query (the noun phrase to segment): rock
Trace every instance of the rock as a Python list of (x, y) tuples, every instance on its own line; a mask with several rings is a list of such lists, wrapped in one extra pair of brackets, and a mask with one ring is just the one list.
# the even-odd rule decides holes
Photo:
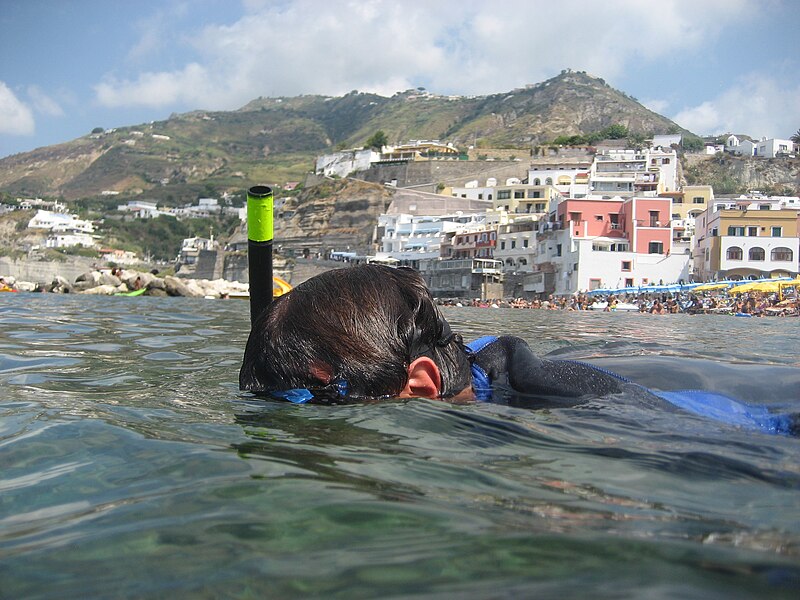
[(73, 285), (65, 278), (57, 274), (50, 287), (50, 291), (56, 293), (69, 293), (73, 291)]
[(198, 297), (203, 297), (202, 289), (197, 289), (197, 285), (193, 284), (195, 289), (191, 289), (188, 285), (178, 278), (171, 276), (164, 277), (164, 280), (166, 293), (171, 296)]
[(165, 291), (165, 284), (164, 279), (154, 276), (152, 278), (149, 282), (146, 287), (150, 291), (154, 290)]
[(76, 284), (79, 283), (87, 283), (92, 284), (88, 287), (93, 287), (99, 285), (102, 274), (98, 271), (94, 270), (96, 271), (91, 271), (80, 274), (75, 280)]
[(120, 285), (123, 282), (117, 277), (108, 273), (102, 273), (99, 279), (98, 283), (101, 285), (111, 285), (115, 287)]
[(163, 289), (152, 287), (147, 290), (144, 295), (151, 296), (161, 297), (165, 297), (169, 294)]
[(84, 290), (78, 293), (93, 295), (112, 295), (116, 290), (115, 286), (106, 284), (94, 287)]

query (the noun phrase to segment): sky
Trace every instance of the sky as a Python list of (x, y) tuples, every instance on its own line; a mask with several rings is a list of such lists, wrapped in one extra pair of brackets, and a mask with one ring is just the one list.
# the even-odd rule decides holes
[(74, 139), (98, 127), (109, 128), (140, 124), (193, 110), (235, 110), (255, 98), (315, 94), (337, 96), (356, 90), (386, 95), (420, 86), (435, 94), (478, 95), (500, 93), (555, 76), (564, 69), (585, 70), (697, 134), (743, 133), (755, 137), (787, 138), (800, 129), (800, 55), (797, 51), (797, 32), (800, 28), (800, 1), (789, 0), (437, 0), (0, 0), (0, 157)]

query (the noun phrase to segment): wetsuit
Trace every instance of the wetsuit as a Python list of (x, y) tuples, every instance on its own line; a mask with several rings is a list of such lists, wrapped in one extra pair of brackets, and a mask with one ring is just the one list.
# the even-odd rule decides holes
[(580, 361), (544, 359), (536, 356), (524, 340), (511, 336), (485, 336), (466, 345), (471, 360), (473, 388), (478, 400), (493, 401), (495, 388), (508, 388), (527, 397), (526, 406), (533, 408), (574, 406), (585, 404), (603, 397), (620, 394), (642, 406), (675, 412), (684, 410), (730, 424), (759, 430), (769, 433), (800, 435), (800, 416), (796, 414), (773, 414), (766, 406), (743, 403), (723, 395), (700, 390), (666, 391), (652, 391), (610, 371)]

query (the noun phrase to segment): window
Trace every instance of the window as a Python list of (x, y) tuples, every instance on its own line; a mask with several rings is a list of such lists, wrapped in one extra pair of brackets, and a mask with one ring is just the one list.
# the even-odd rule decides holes
[(552, 185), (553, 183), (553, 181), (551, 177), (547, 177), (545, 180), (545, 185)]
[(705, 198), (701, 196), (697, 196), (699, 197), (693, 197), (693, 204), (704, 204), (705, 202)]
[(716, 228), (712, 228), (711, 232), (711, 236), (714, 237), (718, 236), (718, 228), (714, 227)]
[(742, 226), (729, 226), (728, 229), (728, 236), (744, 236), (745, 232), (745, 228)]
[(617, 214), (612, 213), (610, 214), (609, 215), (609, 222), (610, 220), (611, 229), (620, 229), (619, 219), (619, 215)]
[(506, 250), (505, 249), (506, 244), (505, 241), (501, 241), (500, 245), (500, 249), (502, 250)]
[(541, 182), (539, 178), (535, 178), (533, 181), (533, 184), (536, 185), (541, 185)]
[(535, 212), (545, 212), (546, 208), (546, 204), (544, 203), (536, 203), (535, 206)]
[(748, 226), (747, 229), (747, 235), (751, 237), (759, 236), (758, 235), (758, 227), (756, 226)]
[(519, 266), (526, 266), (527, 264), (527, 262), (525, 258), (519, 258), (518, 263)]
[(569, 213), (570, 217), (570, 221), (579, 222), (581, 221), (582, 213), (578, 212), (571, 212)]
[(680, 220), (680, 214), (678, 213), (673, 213), (671, 216), (672, 219), (675, 220)]
[(782, 237), (782, 227), (778, 226), (774, 226), (772, 227), (771, 228), (771, 236), (774, 237)]
[(771, 250), (771, 261), (793, 261), (793, 253), (792, 249), (785, 247), (778, 247)]
[(481, 200), (483, 199), (483, 194), (481, 193), (478, 194), (478, 199)]
[(759, 247), (754, 247), (749, 250), (748, 256), (749, 254), (749, 260), (754, 261), (765, 261), (765, 252), (763, 248)]
[(514, 190), (514, 198), (517, 199), (523, 199), (525, 196), (525, 191), (523, 190)]
[(595, 220), (599, 222), (602, 222), (603, 220), (603, 215), (595, 215)]
[(529, 189), (528, 192), (528, 198), (541, 198), (541, 192), (542, 191), (538, 190)]
[(626, 278), (625, 281), (625, 286), (628, 287), (633, 287), (634, 283), (634, 279), (632, 278)]
[(511, 191), (509, 190), (498, 190), (497, 195), (497, 199), (499, 200), (510, 199), (511, 197)]
[(513, 249), (517, 248), (516, 247), (516, 240), (511, 240), (510, 248)]
[(663, 165), (670, 164), (670, 158), (663, 158), (662, 163)]
[(597, 278), (590, 278), (589, 281), (589, 290), (593, 290), (601, 288), (602, 284), (602, 283), (601, 279)]
[(735, 246), (731, 246), (726, 253), (726, 258), (729, 260), (743, 260), (743, 252), (741, 247)]
[(556, 255), (557, 256), (559, 257), (562, 256), (562, 244), (557, 244)]
[(657, 241), (651, 241), (648, 245), (648, 254), (663, 254), (663, 242)]
[(523, 246), (524, 248), (528, 248), (529, 246), (529, 240), (528, 238), (524, 238), (523, 241)]
[(650, 227), (658, 227), (660, 226), (659, 215), (659, 211), (649, 211)]
[(631, 264), (632, 266), (632, 261), (622, 261), (622, 265), (621, 270), (626, 272), (630, 272), (632, 269)]

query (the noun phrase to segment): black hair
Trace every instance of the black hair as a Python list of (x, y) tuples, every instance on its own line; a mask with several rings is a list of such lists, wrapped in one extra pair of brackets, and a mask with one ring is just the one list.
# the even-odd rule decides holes
[(438, 365), (442, 377), (440, 395), (445, 398), (457, 394), (471, 383), (470, 365), (460, 336), (453, 334), (438, 310), (421, 276), (415, 270), (368, 264), (325, 272), (303, 283), (274, 301), (254, 324), (248, 340), (240, 373), (240, 389), (260, 393), (298, 388), (319, 389), (338, 381), (346, 381), (349, 395), (360, 397), (381, 397), (398, 395), (407, 383), (409, 365), (417, 357), (427, 355)]

